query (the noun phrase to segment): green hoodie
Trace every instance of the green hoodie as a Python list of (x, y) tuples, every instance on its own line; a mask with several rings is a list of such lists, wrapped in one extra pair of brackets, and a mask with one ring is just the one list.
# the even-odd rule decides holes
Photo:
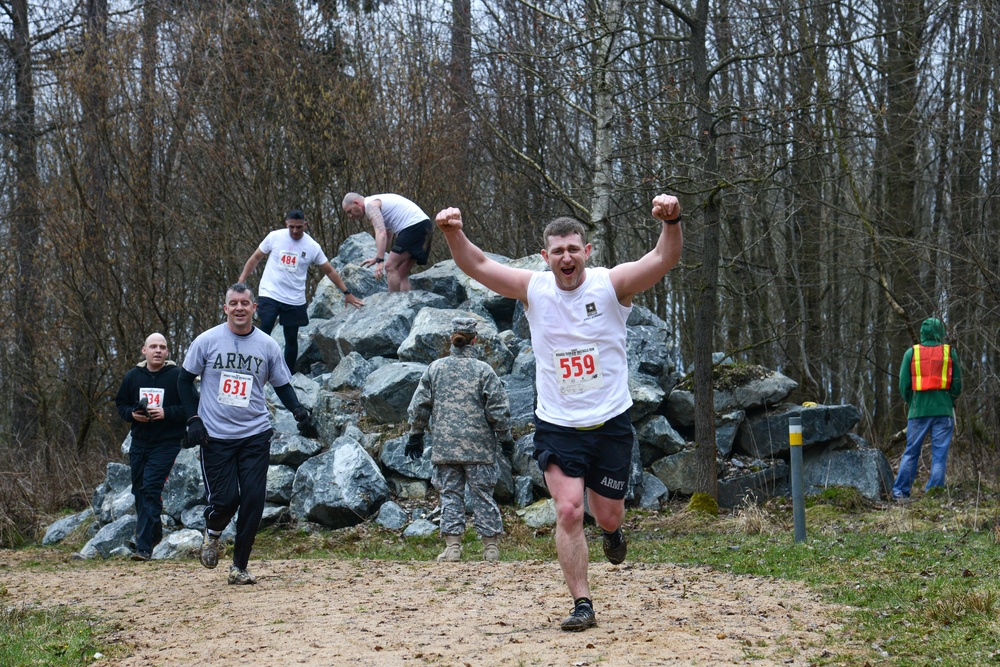
[[(921, 391), (917, 392), (912, 389), (911, 364), (913, 352), (912, 346), (906, 351), (901, 362), (899, 378), (899, 389), (904, 399), (908, 404), (908, 419), (937, 416), (954, 416), (954, 399), (960, 395), (962, 390), (961, 367), (953, 346), (950, 352), (952, 367), (952, 383), (950, 389)], [(923, 346), (938, 346), (944, 343), (945, 329), (942, 322), (935, 318), (927, 318), (921, 326), (920, 337)]]

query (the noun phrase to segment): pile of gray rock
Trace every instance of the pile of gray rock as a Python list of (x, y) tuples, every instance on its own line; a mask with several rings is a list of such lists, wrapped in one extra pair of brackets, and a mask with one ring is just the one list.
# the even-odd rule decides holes
[[(422, 460), (404, 457), (406, 409), (421, 374), (431, 361), (448, 353), (450, 321), (459, 315), (478, 319), (480, 357), (492, 365), (507, 387), (517, 441), (511, 460), (500, 455), (501, 475), (494, 494), (499, 502), (523, 508), (522, 519), (532, 526), (555, 522), (542, 476), (533, 459), (534, 359), (528, 326), (521, 303), (498, 296), (459, 271), (452, 260), (443, 261), (410, 278), (414, 291), (390, 294), (360, 262), (375, 252), (373, 237), (363, 233), (348, 238), (332, 261), (354, 294), (364, 295), (364, 309), (345, 308), (340, 292), (324, 277), (309, 305), (310, 324), (302, 329), (293, 385), (302, 403), (312, 409), (319, 432), (317, 440), (299, 436), (294, 420), (269, 389), (276, 435), (272, 442), (264, 525), (284, 521), (336, 530), (370, 520), (408, 536), (435, 532), (434, 512), (403, 509), (426, 496), (430, 488), (432, 431)], [(851, 485), (870, 498), (879, 498), (891, 484), (891, 470), (882, 453), (851, 432), (861, 416), (851, 405), (805, 407), (783, 403), (797, 384), (779, 373), (760, 369), (748, 383), (715, 394), (719, 505), (732, 508), (747, 498), (789, 493), (788, 417), (802, 417), (806, 492), (815, 492), (828, 486)], [(668, 324), (645, 308), (635, 307), (628, 321), (627, 340), (635, 440), (628, 503), (656, 511), (669, 497), (694, 493), (693, 394), (676, 387), (682, 378), (675, 335)], [(95, 490), (91, 509), (56, 521), (48, 528), (42, 543), (54, 545), (83, 524), (89, 539), (78, 555), (83, 558), (127, 555), (136, 524), (127, 463), (111, 462), (104, 482)], [(163, 493), (165, 538), (154, 550), (153, 558), (181, 557), (200, 544), (205, 503), (197, 449), (181, 450)], [(515, 260), (493, 255), (494, 260), (537, 271), (546, 267), (539, 255)], [(127, 462), (129, 438), (121, 446)], [(273, 335), (282, 344), (280, 328)]]

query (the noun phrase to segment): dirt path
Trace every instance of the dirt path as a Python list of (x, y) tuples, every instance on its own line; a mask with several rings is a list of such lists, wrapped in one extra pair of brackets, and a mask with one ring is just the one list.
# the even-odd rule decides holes
[(96, 567), (58, 560), (47, 570), (21, 567), (25, 552), (0, 552), (0, 590), (8, 589), (0, 604), (69, 605), (121, 626), (117, 639), (130, 647), (127, 657), (96, 661), (102, 667), (262, 666), (393, 665), (555, 665), (808, 665), (836, 640), (840, 629), (831, 610), (802, 587), (762, 578), (732, 576), (705, 569), (635, 563), (614, 567), (604, 563), (591, 565), (591, 580), (599, 626), (580, 634), (560, 632), (557, 622), (569, 612), (569, 601), (556, 562), (457, 563), (309, 560), (251, 561), (250, 568), (259, 578), (258, 586), (227, 586), (224, 569), (206, 570), (193, 561), (136, 563), (112, 560)]

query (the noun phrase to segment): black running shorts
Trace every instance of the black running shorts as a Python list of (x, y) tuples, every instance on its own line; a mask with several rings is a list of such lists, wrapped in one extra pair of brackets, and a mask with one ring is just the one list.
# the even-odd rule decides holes
[(257, 314), (261, 324), (261, 329), (269, 334), (277, 320), (282, 326), (295, 326), (300, 327), (308, 324), (307, 305), (288, 305), (267, 297), (259, 297), (258, 301)]
[(399, 232), (394, 241), (391, 251), (398, 254), (407, 253), (414, 259), (418, 265), (426, 265), (428, 260), (430, 246), (432, 234), (432, 224), (429, 219), (403, 229)]
[(585, 479), (585, 486), (602, 496), (611, 499), (622, 499), (626, 495), (632, 456), (634, 437), (632, 425), (627, 410), (596, 428), (588, 429), (579, 429), (552, 424), (535, 417), (534, 456), (543, 473), (550, 464), (556, 464), (567, 476)]

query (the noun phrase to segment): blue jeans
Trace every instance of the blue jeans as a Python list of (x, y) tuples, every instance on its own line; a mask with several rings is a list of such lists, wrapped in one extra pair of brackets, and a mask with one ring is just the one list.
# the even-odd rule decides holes
[(947, 457), (954, 430), (954, 418), (950, 416), (936, 416), (909, 419), (907, 425), (907, 445), (900, 462), (900, 468), (891, 492), (894, 497), (909, 497), (912, 484), (916, 476), (923, 441), (930, 433), (932, 449), (931, 471), (925, 490), (935, 487), (943, 487), (945, 483)]

